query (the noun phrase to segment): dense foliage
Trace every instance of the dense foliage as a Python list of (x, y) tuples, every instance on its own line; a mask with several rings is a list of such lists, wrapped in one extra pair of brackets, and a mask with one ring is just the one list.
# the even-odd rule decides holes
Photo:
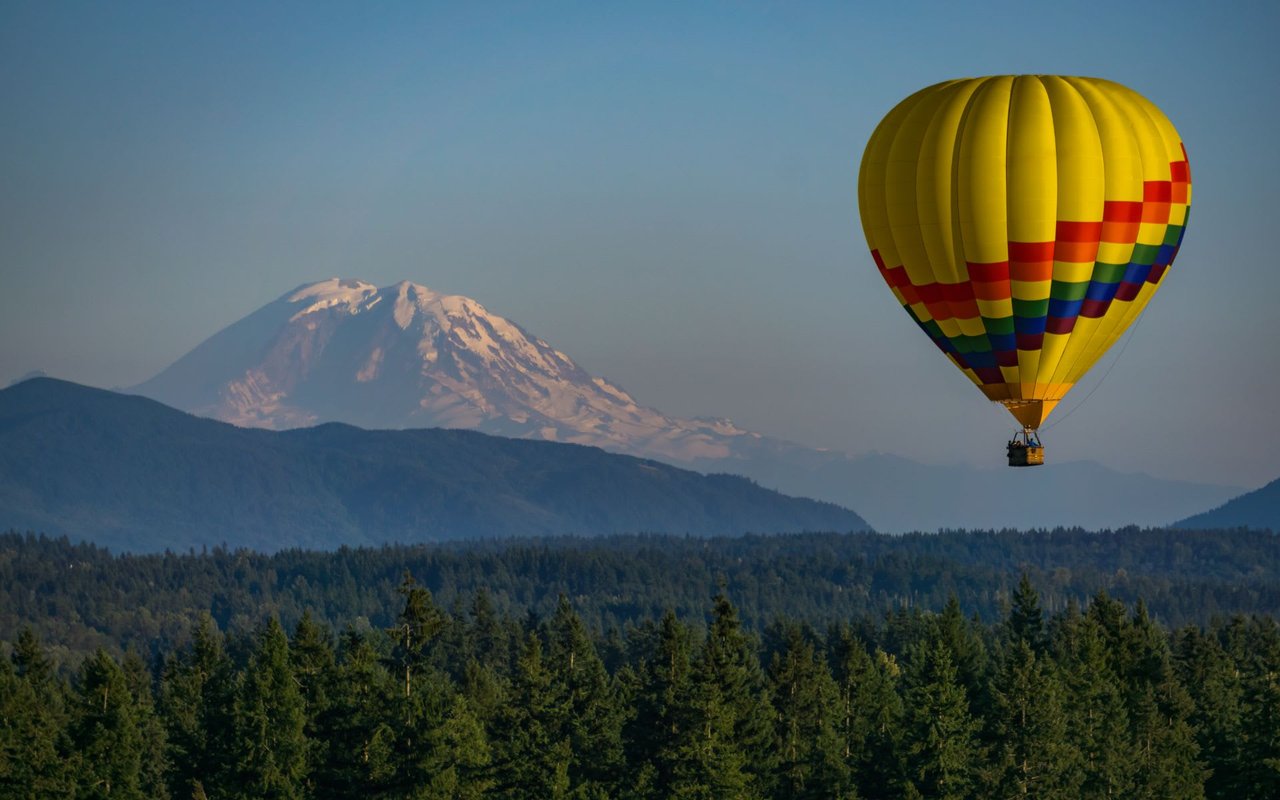
[(55, 669), (48, 651), (29, 630), (19, 634), (0, 664), (0, 797), (227, 798), (837, 798), (1272, 798), (1280, 795), (1280, 631), (1273, 618), (1241, 617), (1170, 633), (1151, 618), (1142, 602), (1131, 608), (1103, 593), (1048, 617), (1026, 577), (1013, 589), (1009, 613), (993, 625), (967, 619), (954, 599), (936, 613), (911, 609), (822, 628), (777, 619), (753, 635), (723, 592), (714, 598), (705, 628), (689, 626), (673, 613), (638, 620), (621, 633), (595, 637), (563, 595), (547, 617), (500, 615), (482, 590), (458, 614), (445, 611), (426, 588), (406, 576), (387, 627), (334, 631), (305, 614), (288, 635), (274, 615), (245, 634), (224, 635), (209, 616), (198, 620), (186, 644), (158, 654), (151, 669), (133, 654), (117, 659), (101, 649), (82, 659), (68, 679)]
[(0, 534), (0, 639), (13, 640), (24, 625), (58, 647), (59, 661), (103, 647), (118, 655), (130, 647), (146, 655), (184, 643), (199, 614), (209, 612), (222, 629), (237, 634), (251, 630), (267, 614), (291, 629), (306, 611), (334, 630), (384, 628), (392, 625), (403, 571), (410, 570), (444, 608), (458, 614), (482, 588), (500, 615), (552, 614), (559, 594), (568, 595), (587, 627), (596, 633), (659, 617), (669, 608), (685, 619), (704, 624), (706, 599), (722, 582), (735, 601), (746, 627), (757, 630), (772, 617), (785, 616), (819, 626), (903, 608), (940, 610), (954, 593), (965, 614), (992, 621), (1006, 613), (1020, 572), (1027, 571), (1040, 589), (1046, 609), (1055, 613), (1102, 590), (1129, 604), (1143, 597), (1154, 619), (1174, 627), (1238, 613), (1280, 615), (1280, 538), (1269, 533), (1130, 529), (1101, 535), (1077, 530), (980, 532), (901, 536), (819, 534), (711, 539), (654, 536), (514, 541), (315, 552), (291, 550), (269, 555), (221, 549), (189, 554), (115, 555), (93, 546), (28, 535)]

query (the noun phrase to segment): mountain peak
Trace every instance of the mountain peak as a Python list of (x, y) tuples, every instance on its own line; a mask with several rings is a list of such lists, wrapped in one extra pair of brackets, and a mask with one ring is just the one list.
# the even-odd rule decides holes
[(722, 437), (732, 425), (685, 422), (639, 405), (628, 393), (603, 378), (590, 375), (565, 354), (469, 297), (440, 293), (408, 279), (382, 289), (362, 280), (332, 278), (302, 286), (216, 335), (135, 391), (190, 411), (243, 426), (281, 429), (338, 420), (375, 428), (438, 427), (474, 428), (493, 434), (593, 445), (616, 451), (686, 462), (729, 455)]
[[(892, 456), (853, 457), (754, 434), (723, 418), (684, 419), (645, 406), (605, 377), (593, 376), (564, 353), (469, 297), (444, 294), (408, 280), (381, 289), (364, 281), (334, 278), (300, 287), (219, 332), (151, 380), (131, 390), (183, 410), (246, 427), (283, 429), (340, 421), (366, 428), (467, 428), (501, 436), (575, 443), (711, 471), (743, 473), (771, 487), (853, 506), (883, 530), (1076, 524), (1091, 527), (1161, 523), (1225, 502), (1235, 491), (1118, 474), (1088, 465), (1056, 465), (1030, 475), (1017, 470), (922, 465)], [(994, 503), (993, 498), (1017, 496), (1018, 504)], [(760, 380), (771, 379), (762, 366)]]
[(326, 280), (300, 286), (281, 298), (288, 304), (302, 307), (293, 314), (291, 321), (322, 310), (333, 309), (355, 314), (373, 296), (377, 294), (378, 290), (374, 285), (359, 280), (332, 278)]

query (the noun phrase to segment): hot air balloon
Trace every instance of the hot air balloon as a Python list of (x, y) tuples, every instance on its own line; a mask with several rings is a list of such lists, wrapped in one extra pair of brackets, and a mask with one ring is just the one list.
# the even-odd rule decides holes
[(1175, 128), (1154, 104), (1123, 85), (1095, 78), (1028, 75), (951, 80), (920, 90), (894, 107), (872, 133), (861, 163), (858, 186), (861, 220), (876, 267), (910, 317), (988, 398), (1005, 406), (1022, 427), (1008, 445), (1009, 464), (1016, 467), (1044, 463), (1038, 430), (1061, 399), (1137, 318), (1162, 282), (1182, 242), (1192, 196), (1186, 151)]

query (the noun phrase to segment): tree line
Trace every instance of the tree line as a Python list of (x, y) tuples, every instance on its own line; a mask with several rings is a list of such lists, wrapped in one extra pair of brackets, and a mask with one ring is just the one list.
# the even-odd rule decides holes
[(19, 634), (0, 663), (0, 797), (81, 798), (596, 798), (1268, 798), (1280, 796), (1280, 628), (1273, 617), (1236, 617), (1170, 631), (1152, 619), (1142, 601), (1129, 606), (1103, 592), (1050, 614), (1025, 574), (1012, 592), (1007, 614), (989, 624), (965, 615), (954, 597), (937, 612), (908, 607), (816, 627), (782, 617), (750, 630), (724, 591), (692, 622), (668, 611), (605, 633), (593, 632), (563, 594), (547, 615), (501, 613), (483, 589), (461, 610), (448, 610), (427, 587), (405, 575), (388, 625), (332, 629), (306, 612), (288, 632), (274, 615), (247, 633), (224, 633), (210, 615), (199, 618), (186, 642), (146, 658), (96, 650), (68, 672), (58, 669), (48, 647), (29, 629)]
[(220, 548), (188, 553), (116, 554), (100, 547), (30, 534), (0, 534), (0, 640), (13, 640), (25, 625), (55, 647), (55, 660), (71, 662), (101, 646), (118, 655), (131, 646), (146, 657), (185, 643), (199, 614), (210, 613), (224, 633), (249, 633), (264, 616), (274, 615), (291, 631), (306, 611), (329, 628), (388, 627), (394, 622), (402, 573), (408, 568), (450, 613), (462, 616), (476, 591), (485, 588), (496, 611), (502, 615), (552, 614), (563, 592), (592, 632), (623, 628), (671, 609), (684, 620), (706, 619), (706, 600), (720, 581), (727, 587), (745, 626), (756, 632), (773, 617), (791, 617), (819, 626), (896, 609), (941, 610), (954, 594), (965, 614), (992, 620), (1005, 615), (1021, 572), (1032, 576), (1047, 611), (1055, 613), (1102, 592), (1131, 605), (1141, 596), (1154, 619), (1174, 628), (1238, 614), (1280, 615), (1280, 537), (1265, 531), (1126, 530), (1098, 533), (1079, 530), (956, 532), (902, 536), (822, 533), (709, 539), (659, 535), (483, 541), (433, 545), (344, 548), (334, 552), (288, 550), (270, 554)]

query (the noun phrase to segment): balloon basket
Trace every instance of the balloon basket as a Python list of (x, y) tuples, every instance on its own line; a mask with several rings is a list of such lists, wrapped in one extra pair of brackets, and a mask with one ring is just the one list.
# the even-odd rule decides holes
[(1031, 428), (1024, 427), (1021, 431), (1016, 432), (1014, 436), (1007, 444), (1008, 466), (1013, 467), (1021, 467), (1038, 466), (1044, 464), (1044, 448), (1038, 437), (1038, 432)]

